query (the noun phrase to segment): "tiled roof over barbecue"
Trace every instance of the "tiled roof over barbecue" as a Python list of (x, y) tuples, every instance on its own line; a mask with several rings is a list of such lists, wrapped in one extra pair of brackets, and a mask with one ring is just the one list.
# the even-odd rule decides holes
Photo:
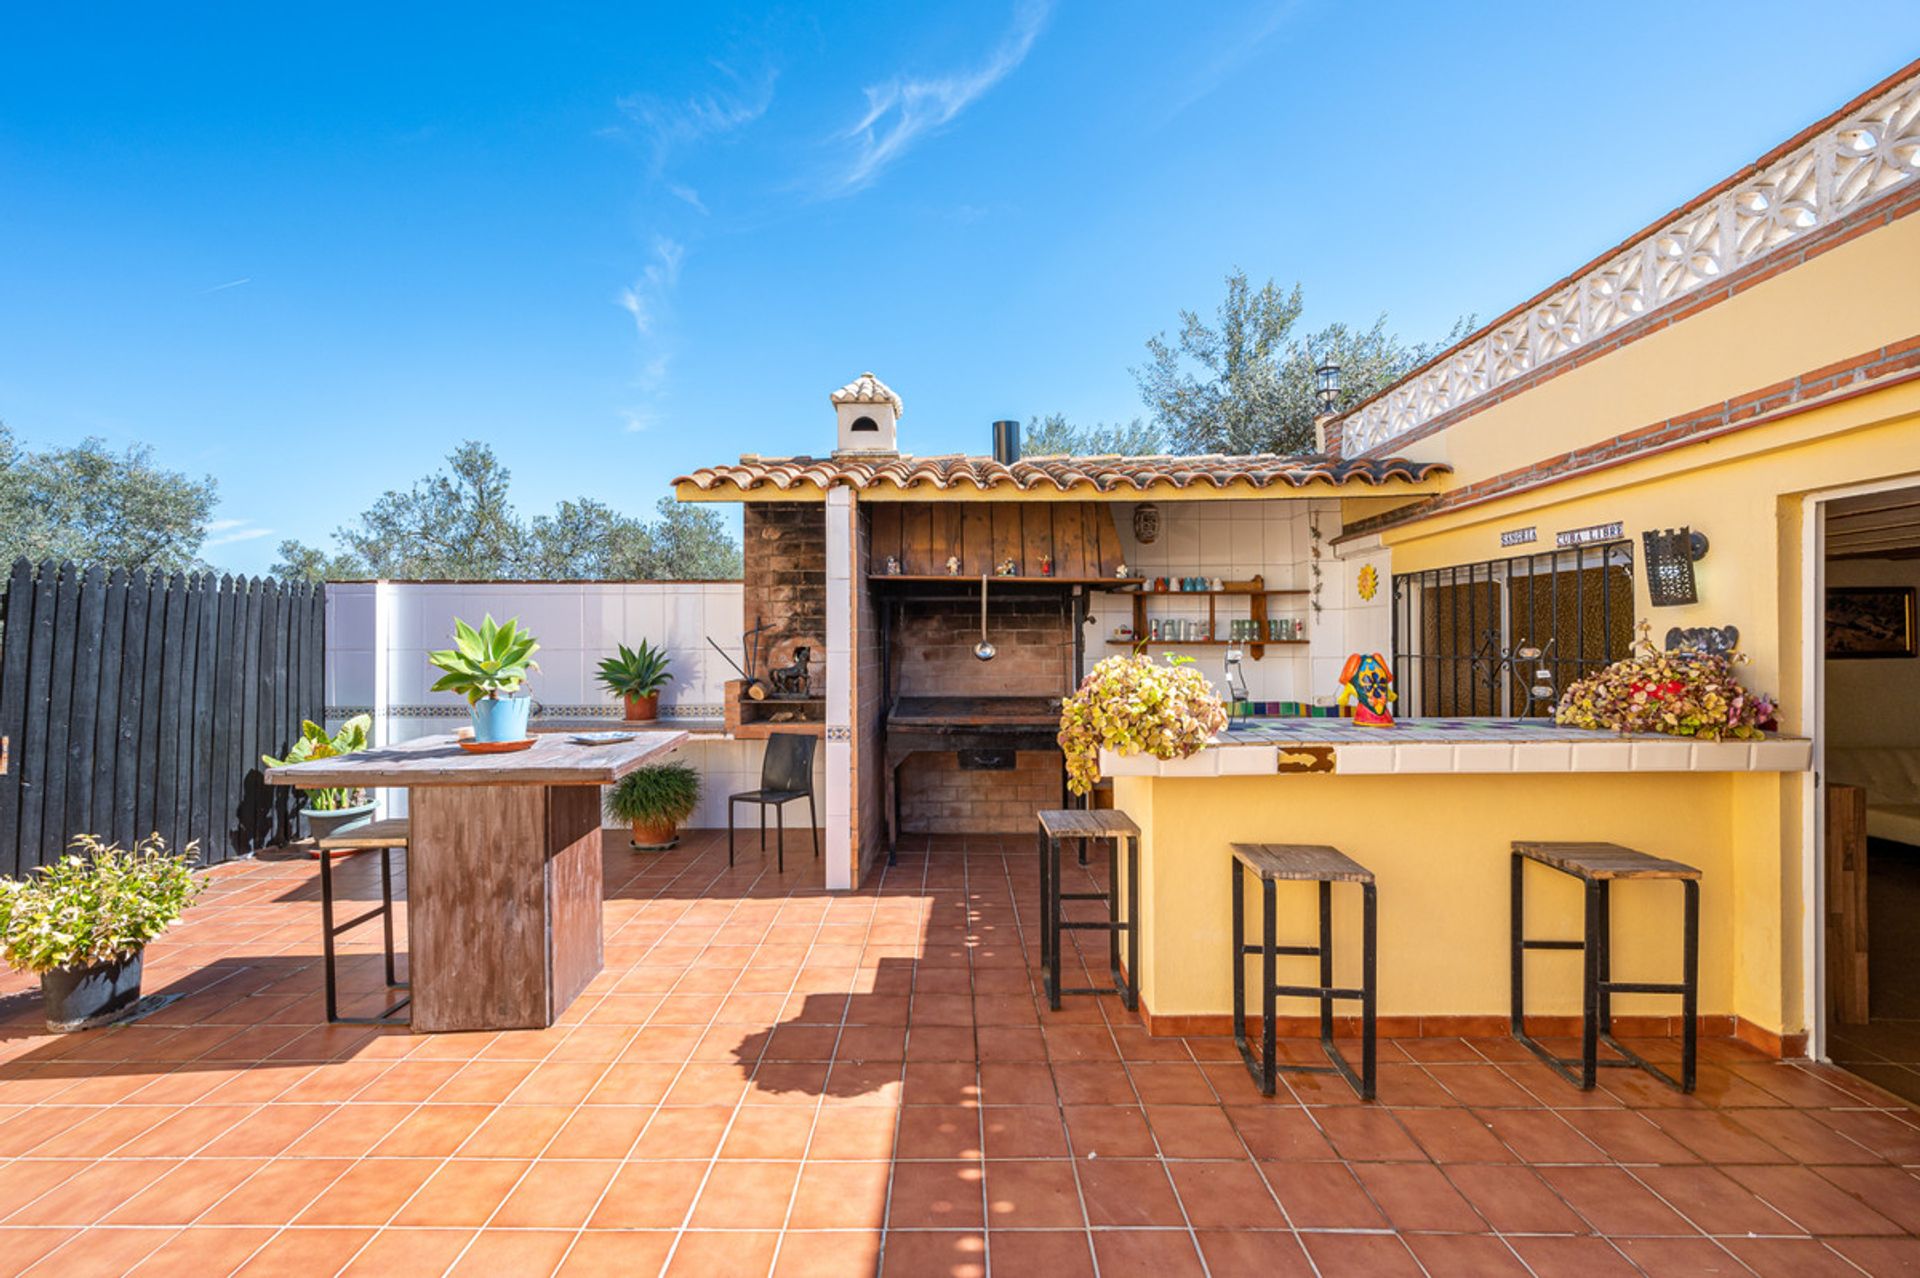
[(1006, 465), (989, 457), (954, 454), (939, 456), (765, 458), (747, 454), (736, 464), (702, 468), (675, 481), (703, 492), (730, 486), (739, 490), (851, 487), (860, 490), (888, 487), (904, 490), (948, 491), (970, 486), (979, 490), (1125, 492), (1165, 488), (1300, 488), (1311, 485), (1380, 487), (1398, 482), (1416, 483), (1451, 470), (1446, 464), (1398, 458), (1342, 459), (1319, 455), (1083, 456), (1034, 456)]

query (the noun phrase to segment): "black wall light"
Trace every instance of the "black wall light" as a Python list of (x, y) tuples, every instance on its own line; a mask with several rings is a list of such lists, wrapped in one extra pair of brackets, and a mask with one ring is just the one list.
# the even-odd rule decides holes
[(1330, 362), (1318, 366), (1315, 371), (1316, 383), (1316, 396), (1318, 400), (1321, 414), (1326, 415), (1336, 411), (1341, 392), (1341, 370), (1339, 365)]
[(1647, 576), (1650, 601), (1653, 606), (1675, 606), (1698, 603), (1698, 591), (1694, 563), (1706, 555), (1710, 543), (1705, 535), (1683, 526), (1679, 529), (1649, 530), (1643, 533)]

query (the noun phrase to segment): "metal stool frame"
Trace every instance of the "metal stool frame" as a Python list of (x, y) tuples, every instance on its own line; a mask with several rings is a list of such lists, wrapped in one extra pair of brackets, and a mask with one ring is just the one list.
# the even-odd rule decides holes
[[(1065, 892), (1061, 890), (1061, 839), (1074, 838), (1079, 844), (1083, 862), (1085, 845), (1096, 836), (1052, 836), (1042, 827), (1038, 833), (1041, 879), (1041, 911), (1043, 983), (1051, 1010), (1060, 1010), (1062, 995), (1119, 993), (1127, 1011), (1137, 1010), (1139, 961), (1138, 941), (1138, 835), (1118, 834), (1101, 839), (1108, 844), (1108, 889), (1103, 892)], [(1107, 930), (1112, 987), (1061, 987), (1061, 931)], [(1061, 915), (1065, 901), (1104, 900), (1109, 908), (1107, 920), (1066, 920)], [(1119, 843), (1127, 841), (1126, 876), (1127, 916), (1123, 923), (1119, 915)], [(1124, 972), (1120, 961), (1120, 934), (1125, 932), (1127, 940), (1127, 958)]]
[[(381, 847), (357, 851), (345, 849), (321, 849), (319, 861), (323, 920), (323, 959), (326, 1021), (332, 1024), (367, 1025), (402, 1025), (410, 1023), (410, 1018), (397, 1015), (410, 1004), (410, 993), (403, 996), (379, 1013), (369, 1016), (341, 1016), (338, 1007), (335, 938), (376, 917), (382, 919), (386, 985), (389, 989), (410, 990), (410, 983), (397, 980), (393, 919), (392, 865), (391, 855), (395, 850), (406, 856), (407, 848)], [(365, 851), (377, 852), (380, 857), (382, 904), (341, 923), (334, 922), (333, 857), (341, 854), (358, 855)]]

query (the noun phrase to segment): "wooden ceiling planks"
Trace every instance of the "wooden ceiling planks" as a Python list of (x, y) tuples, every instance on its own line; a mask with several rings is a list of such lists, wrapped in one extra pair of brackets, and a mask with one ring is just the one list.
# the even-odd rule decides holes
[(872, 504), (868, 575), (885, 576), (888, 556), (897, 558), (901, 576), (944, 576), (950, 556), (959, 560), (962, 575), (998, 574), (1000, 566), (1011, 559), (1016, 577), (1045, 577), (1044, 563), (1051, 557), (1051, 576), (1068, 580), (1113, 577), (1122, 560), (1121, 541), (1110, 504), (1087, 502), (893, 502)]

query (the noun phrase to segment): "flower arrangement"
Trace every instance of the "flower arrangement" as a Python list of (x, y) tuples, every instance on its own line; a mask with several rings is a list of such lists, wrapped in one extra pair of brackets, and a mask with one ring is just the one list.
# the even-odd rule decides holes
[(1098, 756), (1102, 746), (1120, 753), (1146, 753), (1161, 759), (1187, 758), (1203, 748), (1228, 722), (1224, 704), (1190, 658), (1170, 656), (1164, 665), (1139, 652), (1130, 656), (1113, 656), (1099, 662), (1063, 706), (1058, 742), (1066, 755), (1069, 789), (1076, 794), (1088, 794), (1098, 778)]
[(191, 874), (196, 845), (189, 844), (183, 857), (170, 854), (157, 833), (127, 851), (87, 834), (74, 838), (72, 852), (20, 879), (0, 879), (0, 950), (11, 967), (31, 973), (86, 967), (132, 956), (176, 922), (204, 885)]
[(1772, 698), (1749, 691), (1737, 680), (1732, 667), (1748, 660), (1742, 653), (1723, 655), (1690, 649), (1662, 651), (1652, 643), (1649, 624), (1642, 621), (1633, 654), (1594, 675), (1570, 684), (1555, 710), (1555, 723), (1570, 726), (1693, 737), (1713, 742), (1727, 737), (1757, 739), (1772, 722), (1778, 705)]

